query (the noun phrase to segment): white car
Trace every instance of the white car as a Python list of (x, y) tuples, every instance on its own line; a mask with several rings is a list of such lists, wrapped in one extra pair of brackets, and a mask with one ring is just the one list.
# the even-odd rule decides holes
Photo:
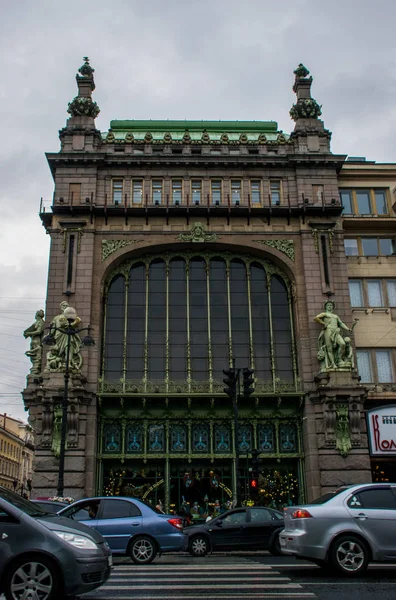
[(369, 562), (396, 562), (396, 484), (388, 483), (371, 483), (338, 488), (335, 492), (326, 494), (310, 504), (285, 508), (284, 513), (285, 527), (279, 535), (281, 553), (312, 561), (322, 566), (328, 565), (347, 575), (359, 575), (365, 571)]

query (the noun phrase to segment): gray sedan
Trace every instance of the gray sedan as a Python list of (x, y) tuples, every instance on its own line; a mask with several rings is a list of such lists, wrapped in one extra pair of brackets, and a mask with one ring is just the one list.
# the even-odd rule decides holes
[(365, 571), (369, 562), (396, 562), (396, 484), (386, 483), (372, 483), (343, 487), (332, 493), (327, 494), (308, 505), (288, 507), (284, 509), (285, 528), (279, 536), (282, 553), (310, 560), (322, 566), (330, 566), (347, 575), (359, 575)]

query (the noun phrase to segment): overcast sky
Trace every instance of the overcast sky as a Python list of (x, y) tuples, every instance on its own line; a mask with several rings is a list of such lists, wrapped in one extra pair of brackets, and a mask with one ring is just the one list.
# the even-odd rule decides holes
[(324, 125), (333, 132), (332, 152), (366, 157), (377, 162), (396, 162), (396, 34), (396, 2), (392, 0), (231, 0), (70, 0), (2, 0), (0, 8), (0, 117), (1, 121), (0, 170), (1, 227), (0, 232), (0, 411), (26, 419), (20, 394), (31, 363), (24, 355), (29, 346), (21, 332), (33, 322), (36, 310), (45, 306), (49, 239), (38, 217), (40, 196), (49, 202), (53, 192), (53, 184), (44, 154), (59, 150), (58, 130), (65, 125), (67, 104), (76, 94), (75, 75), (87, 54), (95, 70), (95, 99), (101, 110), (95, 125), (104, 132), (112, 119), (183, 119), (274, 120), (288, 134), (295, 126), (288, 115), (295, 98), (292, 89), (294, 69), (300, 61), (308, 67), (314, 79), (312, 95), (322, 106)]

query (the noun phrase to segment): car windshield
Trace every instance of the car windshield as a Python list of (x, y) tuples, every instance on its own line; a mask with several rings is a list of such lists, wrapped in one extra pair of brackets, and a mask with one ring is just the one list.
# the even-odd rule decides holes
[(332, 492), (329, 492), (325, 494), (313, 501), (308, 504), (324, 504), (335, 497), (346, 489), (348, 488), (344, 487), (336, 490)]
[(49, 513), (38, 505), (31, 502), (25, 499), (21, 496), (5, 488), (1, 487), (0, 490), (0, 498), (2, 498), (26, 514), (32, 517), (38, 517), (51, 514)]

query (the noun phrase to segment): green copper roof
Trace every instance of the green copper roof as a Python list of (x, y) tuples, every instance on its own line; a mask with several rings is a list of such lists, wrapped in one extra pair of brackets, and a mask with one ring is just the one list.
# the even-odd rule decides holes
[(127, 132), (165, 132), (176, 133), (188, 130), (191, 132), (203, 132), (203, 131), (223, 133), (246, 133), (251, 132), (262, 133), (272, 133), (277, 132), (278, 128), (277, 122), (271, 121), (209, 121), (167, 120), (112, 120), (110, 123), (110, 129), (114, 132), (118, 131)]

